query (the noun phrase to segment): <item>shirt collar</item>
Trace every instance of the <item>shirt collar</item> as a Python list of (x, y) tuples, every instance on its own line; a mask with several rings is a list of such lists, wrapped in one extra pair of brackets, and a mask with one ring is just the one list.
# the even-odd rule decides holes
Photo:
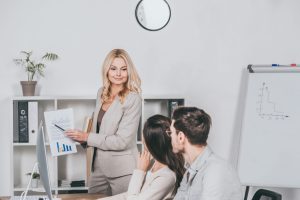
[(206, 146), (201, 154), (197, 156), (197, 157), (190, 166), (187, 162), (185, 165), (185, 167), (187, 171), (189, 174), (190, 179), (196, 175), (199, 170), (203, 167), (206, 162), (208, 158), (212, 153), (212, 151), (209, 146)]

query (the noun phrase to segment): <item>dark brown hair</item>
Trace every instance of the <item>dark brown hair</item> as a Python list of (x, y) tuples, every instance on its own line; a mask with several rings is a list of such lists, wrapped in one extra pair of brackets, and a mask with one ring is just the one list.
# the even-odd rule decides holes
[(172, 119), (175, 121), (174, 124), (174, 128), (178, 131), (180, 131), (184, 133), (190, 143), (194, 145), (205, 145), (207, 144), (207, 140), (211, 125), (211, 119), (209, 115), (203, 110), (195, 107), (180, 107), (176, 109), (175, 109), (173, 113)]
[(182, 179), (185, 170), (184, 167), (184, 159), (182, 155), (173, 153), (172, 149), (171, 138), (166, 131), (170, 129), (171, 122), (170, 118), (160, 115), (155, 115), (149, 118), (148, 118), (144, 125), (143, 134), (144, 140), (147, 147), (152, 156), (158, 161), (168, 166), (176, 175), (176, 181), (175, 188), (172, 194), (176, 193)]

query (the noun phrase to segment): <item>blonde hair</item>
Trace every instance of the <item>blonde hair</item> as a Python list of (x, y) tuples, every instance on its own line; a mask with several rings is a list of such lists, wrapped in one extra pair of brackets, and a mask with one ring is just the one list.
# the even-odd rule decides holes
[(120, 98), (121, 103), (124, 103), (125, 98), (129, 92), (135, 92), (139, 94), (141, 93), (141, 80), (129, 55), (125, 50), (121, 49), (112, 49), (106, 57), (103, 63), (102, 67), (103, 87), (103, 91), (101, 97), (102, 103), (108, 102), (112, 101), (111, 97), (111, 83), (108, 78), (108, 72), (114, 59), (117, 58), (121, 58), (125, 61), (127, 68), (128, 72), (128, 76), (127, 81), (124, 85), (123, 89), (117, 94)]

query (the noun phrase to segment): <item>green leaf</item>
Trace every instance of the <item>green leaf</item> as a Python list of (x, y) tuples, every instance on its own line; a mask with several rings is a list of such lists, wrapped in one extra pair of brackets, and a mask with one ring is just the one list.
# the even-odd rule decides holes
[(46, 53), (42, 58), (42, 59), (49, 60), (54, 60), (58, 59), (58, 55), (53, 53)]
[(38, 72), (40, 76), (44, 77), (44, 74), (43, 69), (38, 68)]
[(30, 57), (32, 55), (32, 51), (29, 52), (23, 51), (20, 52), (24, 54), (28, 57)]
[(32, 51), (21, 51), (21, 53), (23, 56), (23, 58), (13, 59), (16, 65), (20, 65), (24, 66), (28, 76), (28, 80), (31, 81), (35, 78), (34, 77), (36, 74), (37, 73), (44, 77), (44, 70), (46, 66), (45, 64), (41, 62), (41, 60), (46, 60), (51, 61), (55, 60), (59, 58), (57, 54), (51, 53), (46, 53), (42, 58), (41, 57), (39, 62), (38, 60), (37, 62), (31, 59)]
[[(32, 178), (35, 179), (40, 178), (40, 174), (36, 172), (35, 172), (32, 174)], [(30, 171), (29, 173), (27, 173), (25, 174), (31, 176), (31, 175)]]
[(38, 69), (42, 69), (41, 70), (45, 68), (45, 64), (41, 63), (39, 63), (34, 66)]
[(25, 60), (21, 59), (13, 59), (13, 61), (14, 61), (16, 65), (25, 65), (26, 61), (25, 63)]

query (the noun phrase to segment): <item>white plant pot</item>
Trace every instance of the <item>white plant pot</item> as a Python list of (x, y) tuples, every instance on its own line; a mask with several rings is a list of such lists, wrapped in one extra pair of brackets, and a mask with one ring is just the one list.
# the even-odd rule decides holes
[(31, 187), (34, 188), (38, 188), (39, 183), (39, 179), (32, 179), (31, 183)]

